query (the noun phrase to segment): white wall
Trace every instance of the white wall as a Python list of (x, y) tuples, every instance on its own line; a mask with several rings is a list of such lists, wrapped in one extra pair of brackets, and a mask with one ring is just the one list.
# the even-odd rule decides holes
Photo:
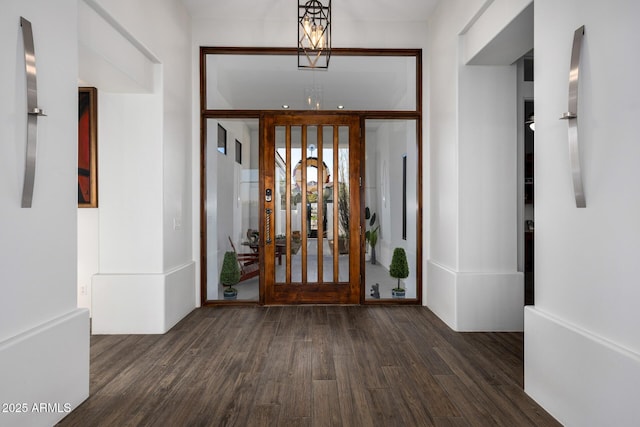
[(78, 307), (86, 308), (90, 310), (91, 306), (91, 288), (92, 278), (99, 270), (99, 209), (95, 208), (83, 208), (78, 210), (77, 217), (77, 243), (78, 247), (77, 266), (77, 301)]
[[(2, 292), (0, 307), (0, 403), (23, 402), (28, 404), (26, 413), (0, 413), (0, 425), (23, 426), (45, 426), (54, 424), (89, 396), (89, 320), (87, 310), (76, 308), (76, 237), (77, 185), (76, 181), (77, 155), (77, 56), (75, 48), (77, 42), (76, 1), (62, 0), (58, 2), (3, 0), (0, 18), (0, 49), (3, 59), (0, 63), (0, 154), (0, 219), (3, 225), (0, 237), (0, 277)], [(48, 116), (38, 118), (38, 144), (34, 195), (32, 208), (20, 208), (26, 153), (26, 83), (20, 15), (32, 22), (36, 57), (38, 93), (38, 105)], [(60, 412), (34, 412), (32, 405), (36, 402), (59, 404)]]
[(429, 22), (429, 57), (426, 71), (429, 81), (426, 91), (430, 95), (428, 99), (430, 196), (429, 257), (427, 268), (426, 304), (452, 328), (458, 330), (523, 330), (523, 275), (517, 271), (517, 126), (516, 67), (512, 65), (474, 66), (466, 64), (470, 52), (483, 51), (481, 47), (495, 40), (489, 35), (498, 33), (521, 13), (524, 2), (473, 2), (448, 1), (439, 3), (436, 12)]
[[(99, 87), (98, 133), (99, 191), (99, 269), (93, 277), (92, 313), (94, 333), (126, 332), (164, 332), (173, 325), (167, 319), (179, 320), (196, 305), (194, 276), (195, 268), (192, 255), (191, 149), (190, 94), (190, 17), (181, 2), (174, 0), (132, 2), (120, 0), (84, 0), (79, 7), (99, 23), (91, 28), (88, 35), (82, 35), (80, 78), (87, 84)], [(151, 308), (152, 315), (161, 319), (153, 329), (139, 319), (139, 310), (148, 309), (148, 301), (157, 301)], [(103, 72), (96, 72), (95, 57), (109, 58), (108, 64), (102, 64)], [(113, 52), (110, 46), (115, 43), (124, 47), (118, 52)], [(166, 300), (169, 294), (182, 296)]]
[(425, 60), (425, 74), (428, 80), (425, 92), (430, 95), (425, 98), (428, 128), (425, 134), (429, 142), (428, 170), (431, 193), (428, 208), (430, 218), (429, 241), (429, 258), (437, 264), (451, 268), (457, 268), (457, 251), (458, 229), (457, 221), (458, 205), (458, 152), (457, 143), (458, 125), (457, 118), (458, 98), (457, 94), (459, 61), (458, 53), (459, 43), (459, 35), (481, 7), (484, 1), (476, 0), (472, 4), (459, 2), (441, 2), (434, 12), (429, 25), (429, 45), (428, 54)]
[[(527, 309), (525, 328), (525, 390), (567, 426), (637, 425), (640, 413), (637, 403), (637, 386), (640, 380), (640, 316), (636, 305), (640, 297), (636, 269), (640, 245), (640, 201), (634, 188), (640, 177), (637, 161), (640, 156), (636, 124), (640, 109), (640, 89), (636, 71), (640, 65), (636, 18), (640, 13), (640, 3), (621, 0), (607, 2), (538, 0), (535, 4), (535, 33), (536, 157), (535, 181), (536, 225), (536, 306)], [(585, 35), (580, 72), (579, 133), (587, 208), (576, 209), (569, 167), (566, 122), (557, 119), (567, 108), (569, 62), (574, 30), (585, 24)]]
[(101, 92), (99, 118), (99, 162), (100, 234), (100, 274), (162, 273), (163, 269), (162, 200), (162, 181), (163, 177), (162, 158), (161, 96), (157, 94), (117, 94)]
[(494, 272), (512, 273), (517, 270), (517, 251), (514, 246), (516, 242), (517, 184), (516, 174), (517, 168), (517, 93), (516, 66), (461, 66), (459, 71), (458, 119), (459, 215), (459, 239), (458, 266), (460, 271), (489, 273)]

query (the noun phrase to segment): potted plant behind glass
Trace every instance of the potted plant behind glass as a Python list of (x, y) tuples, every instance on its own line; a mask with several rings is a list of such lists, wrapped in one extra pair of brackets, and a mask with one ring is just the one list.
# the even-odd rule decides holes
[(397, 278), (398, 282), (396, 287), (392, 289), (392, 297), (405, 297), (405, 289), (401, 287), (400, 280), (408, 277), (409, 273), (409, 269), (406, 254), (403, 248), (394, 248), (391, 264), (389, 270), (389, 272), (391, 277)]
[[(375, 249), (377, 243), (378, 237), (378, 231), (380, 226), (379, 225), (374, 228), (371, 228), (365, 232), (365, 239), (367, 243), (371, 246), (371, 256), (370, 258), (371, 264), (377, 264), (377, 261)], [(377, 218), (376, 213), (371, 214), (369, 207), (365, 207), (365, 219), (369, 221), (369, 227), (373, 227), (375, 224)]]
[(241, 273), (237, 258), (236, 253), (232, 251), (225, 252), (220, 275), (220, 282), (222, 285), (227, 287), (224, 291), (224, 299), (236, 299), (238, 290), (232, 287), (239, 282)]

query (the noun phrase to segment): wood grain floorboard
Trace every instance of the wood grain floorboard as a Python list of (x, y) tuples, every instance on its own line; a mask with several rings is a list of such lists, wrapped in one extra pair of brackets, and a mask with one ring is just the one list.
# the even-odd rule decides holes
[(561, 425), (523, 392), (523, 335), (519, 333), (455, 333), (425, 307), (401, 306), (316, 306), (248, 307), (233, 306), (196, 309), (165, 335), (139, 335), (91, 336), (90, 398), (60, 422), (58, 426), (257, 426), (343, 426), (347, 427), (390, 426), (556, 426)]

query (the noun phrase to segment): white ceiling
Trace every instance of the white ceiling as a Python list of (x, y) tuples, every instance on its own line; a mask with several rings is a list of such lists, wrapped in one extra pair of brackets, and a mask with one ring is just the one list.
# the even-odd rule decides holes
[[(291, 17), (297, 18), (297, 4), (292, 0), (182, 0), (192, 15), (201, 18), (213, 18), (222, 20), (242, 18), (252, 20), (285, 20)], [(404, 21), (409, 22), (426, 21), (435, 6), (439, 0), (332, 0), (332, 14), (337, 14), (345, 19), (357, 21)]]

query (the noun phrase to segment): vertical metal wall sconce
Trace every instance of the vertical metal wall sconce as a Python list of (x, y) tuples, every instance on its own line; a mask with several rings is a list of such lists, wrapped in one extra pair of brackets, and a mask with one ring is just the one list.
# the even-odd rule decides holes
[(328, 69), (331, 52), (331, 0), (328, 0), (328, 6), (324, 6), (319, 0), (309, 0), (304, 3), (298, 3), (298, 68), (315, 68)]
[(586, 208), (586, 203), (581, 170), (578, 134), (578, 116), (577, 112), (578, 108), (578, 93), (579, 71), (580, 59), (582, 44), (584, 33), (584, 26), (580, 26), (574, 33), (569, 76), (568, 111), (564, 113), (560, 119), (568, 121), (568, 136), (569, 152), (573, 184), (577, 208)]
[(44, 111), (37, 106), (37, 92), (36, 71), (35, 54), (32, 27), (30, 22), (21, 16), (20, 23), (22, 29), (24, 49), (27, 93), (27, 142), (25, 171), (23, 188), (22, 205), (23, 208), (30, 208), (32, 204), (33, 193), (35, 181), (35, 174), (37, 147), (37, 120), (38, 116), (45, 116)]

